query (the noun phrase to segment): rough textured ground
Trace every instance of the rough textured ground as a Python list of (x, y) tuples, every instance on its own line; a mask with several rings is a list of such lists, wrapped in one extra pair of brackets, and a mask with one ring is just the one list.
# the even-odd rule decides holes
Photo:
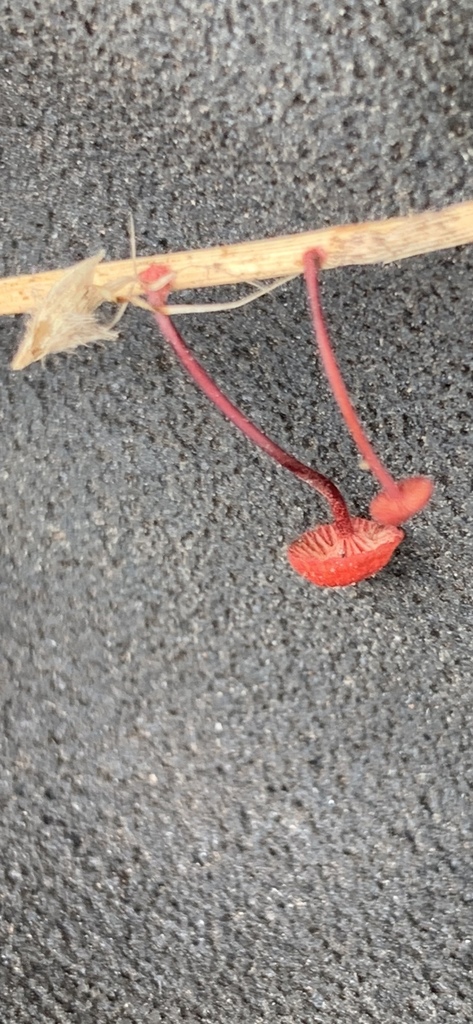
[[(220, 1024), (401, 1024), (472, 1020), (471, 649), (468, 633), (471, 581), (469, 447), (472, 248), (388, 266), (332, 272), (323, 279), (327, 316), (363, 419), (395, 474), (426, 470), (438, 480), (432, 506), (410, 526), (407, 541), (383, 575), (344, 592), (320, 592), (293, 574), (285, 561), (285, 544), (325, 514), (317, 497), (250, 448), (184, 378), (143, 312), (127, 313), (120, 343), (11, 374), (7, 365), (19, 337), (19, 321), (1, 321), (1, 617), (2, 757), (0, 783), (2, 1021), (7, 1024), (211, 1021)], [(276, 2), (144, 0), (107, 4), (1, 0), (2, 57), (1, 272), (9, 274), (68, 264), (105, 246), (111, 258), (127, 255), (126, 214), (134, 210), (140, 252), (190, 247), (414, 211), (472, 197), (472, 34), (470, 0)], [(243, 312), (185, 320), (186, 335), (222, 384), (276, 439), (334, 476), (361, 512), (374, 488), (357, 463), (314, 359), (302, 284), (298, 282)]]

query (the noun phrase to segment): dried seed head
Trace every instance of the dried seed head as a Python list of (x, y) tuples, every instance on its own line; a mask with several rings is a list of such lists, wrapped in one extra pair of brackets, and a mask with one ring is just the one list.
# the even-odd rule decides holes
[(328, 587), (341, 587), (356, 583), (375, 574), (388, 563), (394, 551), (404, 538), (404, 532), (392, 526), (383, 526), (371, 520), (360, 518), (352, 518), (353, 534), (349, 536), (342, 536), (336, 523), (324, 524), (306, 532), (289, 546), (287, 554), (290, 564), (297, 572), (316, 585)]
[(27, 320), (25, 332), (10, 367), (15, 370), (23, 369), (31, 363), (42, 359), (49, 354), (74, 350), (79, 346), (98, 341), (110, 341), (117, 339), (117, 332), (112, 329), (124, 311), (125, 305), (108, 325), (100, 323), (95, 316), (98, 308), (109, 296), (101, 289), (93, 285), (94, 273), (99, 263), (103, 260), (105, 253), (102, 249), (96, 255), (81, 261), (68, 270), (52, 288)]

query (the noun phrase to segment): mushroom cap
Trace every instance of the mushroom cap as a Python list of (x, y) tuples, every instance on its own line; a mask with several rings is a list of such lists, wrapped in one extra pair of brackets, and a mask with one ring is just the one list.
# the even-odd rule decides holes
[(388, 563), (394, 551), (404, 538), (404, 531), (393, 526), (384, 526), (370, 519), (352, 518), (353, 533), (346, 538), (336, 523), (324, 524), (306, 532), (289, 546), (287, 553), (290, 564), (297, 572), (316, 585), (328, 587), (339, 587), (351, 585), (375, 574)]
[(370, 512), (373, 518), (381, 524), (397, 526), (410, 518), (422, 509), (428, 502), (434, 490), (433, 481), (426, 477), (421, 476), (404, 479), (398, 482), (398, 495), (393, 497), (385, 491), (381, 491), (372, 501), (370, 507)]

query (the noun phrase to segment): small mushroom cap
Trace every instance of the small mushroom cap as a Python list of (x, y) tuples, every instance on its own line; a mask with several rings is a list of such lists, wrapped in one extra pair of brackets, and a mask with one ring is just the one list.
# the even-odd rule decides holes
[(422, 509), (429, 501), (434, 489), (433, 481), (426, 477), (420, 476), (398, 481), (398, 495), (393, 497), (385, 491), (380, 492), (372, 501), (370, 507), (370, 512), (373, 518), (381, 524), (397, 526), (410, 518)]
[(346, 538), (336, 523), (324, 524), (306, 532), (289, 546), (287, 554), (290, 564), (297, 572), (316, 585), (328, 587), (339, 587), (351, 585), (375, 574), (388, 563), (394, 551), (404, 538), (404, 531), (392, 526), (385, 526), (368, 519), (352, 518), (353, 533)]

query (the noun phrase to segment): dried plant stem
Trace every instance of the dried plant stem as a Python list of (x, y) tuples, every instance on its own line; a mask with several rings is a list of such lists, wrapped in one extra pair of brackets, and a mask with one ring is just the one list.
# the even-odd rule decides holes
[[(273, 279), (303, 273), (302, 256), (309, 249), (320, 248), (326, 254), (324, 269), (342, 266), (386, 263), (435, 251), (473, 243), (473, 200), (441, 209), (391, 219), (331, 227), (303, 233), (185, 252), (161, 254), (155, 257), (156, 263), (164, 260), (174, 275), (171, 287), (174, 291)], [(27, 312), (39, 303), (64, 272), (59, 270), (0, 279), (0, 315), (10, 315)], [(119, 302), (139, 292), (140, 285), (123, 287), (123, 281), (133, 279), (153, 262), (153, 257), (147, 257), (99, 264), (94, 277), (93, 286), (108, 289), (114, 299)], [(118, 288), (113, 295), (114, 282)]]

